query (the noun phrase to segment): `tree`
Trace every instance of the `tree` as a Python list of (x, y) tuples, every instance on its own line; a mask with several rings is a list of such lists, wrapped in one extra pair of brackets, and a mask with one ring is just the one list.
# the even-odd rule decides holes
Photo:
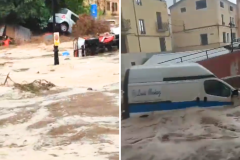
[(81, 14), (83, 9), (83, 0), (65, 0), (65, 3), (66, 7), (72, 11), (77, 14)]
[[(0, 25), (1, 23), (10, 24), (22, 24), (27, 27), (31, 29), (31, 27), (36, 28), (42, 29), (46, 27), (48, 22), (48, 19), (51, 17), (52, 13), (52, 0), (0, 0)], [(90, 11), (90, 7), (84, 6), (84, 0), (56, 0), (57, 4), (56, 7), (56, 11), (61, 8), (67, 8), (77, 14), (87, 13), (87, 15)]]
[(24, 23), (26, 20), (31, 19), (35, 19), (35, 20), (37, 24), (41, 28), (47, 25), (47, 20), (49, 19), (50, 13), (50, 12), (48, 8), (43, 0), (8, 0), (6, 1), (1, 1), (0, 8), (1, 12), (0, 13), (0, 18), (2, 23), (6, 23), (10, 24), (14, 23), (15, 24)]
[[(90, 9), (87, 5), (86, 7), (84, 3), (85, 0), (57, 0), (57, 7), (58, 9), (63, 8), (67, 8), (71, 10), (73, 12), (79, 15), (80, 14), (85, 14), (90, 13)], [(47, 7), (48, 6), (50, 6), (52, 0), (46, 0)]]

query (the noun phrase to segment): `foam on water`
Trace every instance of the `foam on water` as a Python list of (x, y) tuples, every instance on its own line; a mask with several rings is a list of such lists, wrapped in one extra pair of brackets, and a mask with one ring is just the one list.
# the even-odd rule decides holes
[(240, 148), (235, 146), (240, 146), (240, 107), (233, 107), (213, 109), (204, 109), (196, 107), (184, 110), (170, 111), (152, 115), (147, 118), (132, 118), (122, 121), (122, 160), (132, 159), (147, 160), (145, 159), (158, 160), (171, 160), (175, 159), (182, 160), (190, 159), (199, 160), (208, 160), (212, 158), (217, 159), (237, 158), (240, 154)]

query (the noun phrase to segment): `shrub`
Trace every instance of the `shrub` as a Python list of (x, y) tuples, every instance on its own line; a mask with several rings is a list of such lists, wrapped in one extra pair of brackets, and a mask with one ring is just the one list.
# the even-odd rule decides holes
[(107, 23), (102, 20), (95, 19), (91, 16), (90, 15), (82, 14), (83, 15), (79, 15), (79, 19), (73, 27), (73, 29), (72, 31), (74, 36), (77, 37), (84, 36), (88, 35), (95, 36), (99, 33), (99, 34), (107, 32), (110, 32), (110, 27)]

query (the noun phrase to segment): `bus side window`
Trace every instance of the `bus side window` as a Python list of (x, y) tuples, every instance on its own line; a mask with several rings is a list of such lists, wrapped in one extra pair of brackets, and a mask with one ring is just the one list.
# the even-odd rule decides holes
[(224, 97), (230, 97), (231, 95), (231, 89), (223, 83), (219, 81), (215, 80), (206, 80), (204, 83), (204, 88), (206, 93), (210, 95)]

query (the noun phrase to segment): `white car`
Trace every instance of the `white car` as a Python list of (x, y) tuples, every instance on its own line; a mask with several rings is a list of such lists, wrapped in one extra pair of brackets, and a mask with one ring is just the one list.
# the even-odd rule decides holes
[[(61, 32), (66, 33), (70, 33), (72, 32), (72, 28), (74, 24), (75, 24), (78, 19), (79, 21), (79, 17), (78, 15), (74, 13), (70, 10), (66, 8), (61, 8), (63, 9), (60, 9), (58, 13), (55, 14), (56, 18), (56, 22), (58, 29), (60, 29)], [(52, 25), (53, 21), (53, 16), (49, 18), (48, 24), (49, 28), (52, 28), (53, 24)]]
[[(240, 38), (236, 39), (233, 41), (233, 48), (240, 48)], [(231, 45), (231, 44), (230, 43), (230, 45)]]
[(115, 26), (117, 25), (116, 20), (112, 19), (106, 19), (105, 21), (108, 25), (109, 23), (110, 28), (110, 32), (116, 35), (119, 35), (120, 33), (120, 27), (119, 26)]

